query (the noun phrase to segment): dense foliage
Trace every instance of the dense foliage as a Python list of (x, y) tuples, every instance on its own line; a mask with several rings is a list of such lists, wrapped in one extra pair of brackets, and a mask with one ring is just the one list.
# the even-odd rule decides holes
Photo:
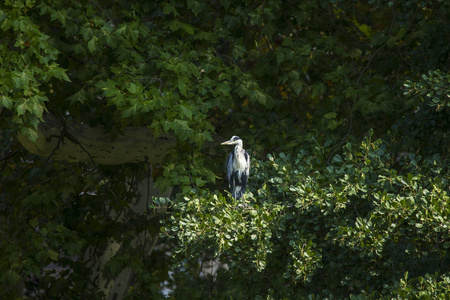
[[(424, 159), (411, 153), (396, 162), (389, 153), (389, 146), (380, 140), (373, 141), (369, 135), (356, 149), (349, 143), (345, 145), (343, 155), (334, 155), (328, 167), (322, 168), (320, 158), (302, 150), (295, 156), (281, 154), (277, 157), (269, 156), (268, 161), (255, 163), (251, 192), (247, 200), (253, 205), (251, 209), (238, 208), (218, 192), (204, 192), (194, 196), (179, 198), (174, 205), (177, 209), (165, 224), (164, 233), (180, 241), (175, 251), (180, 258), (199, 255), (209, 250), (230, 268), (220, 274), (217, 281), (233, 288), (218, 291), (234, 299), (245, 298), (249, 295), (270, 295), (270, 299), (291, 298), (313, 294), (325, 296), (330, 294), (340, 298), (354, 294), (377, 297), (398, 295), (403, 296), (420, 289), (432, 299), (449, 292), (449, 220), (450, 216), (448, 188), (450, 181), (447, 168), (443, 168), (439, 155)], [(425, 274), (432, 285), (423, 285)], [(410, 280), (408, 285), (403, 281)]]
[[(126, 292), (129, 297), (218, 298), (381, 298), (444, 298), (450, 291), (449, 223), (450, 31), (450, 6), (447, 1), (278, 1), (230, 0), (114, 1), (8, 0), (0, 3), (0, 102), (1, 108), (0, 281), (5, 297), (19, 297), (24, 293), (45, 298), (102, 298), (102, 291), (91, 276), (90, 251), (101, 252), (112, 238), (123, 245), (102, 271), (104, 276), (112, 279), (128, 266), (136, 273)], [(177, 139), (176, 149), (166, 155), (157, 182), (161, 188), (176, 187), (177, 196), (154, 199), (145, 212), (135, 213), (128, 206), (138, 194), (137, 186), (151, 174), (149, 164), (102, 166), (90, 162), (68, 163), (29, 154), (18, 144), (17, 133), (36, 141), (38, 125), (49, 113), (63, 121), (103, 126), (113, 140), (128, 126), (149, 127), (157, 133), (169, 133)], [(216, 136), (228, 137), (239, 134), (253, 159), (247, 199), (252, 209), (237, 208), (225, 189), (223, 163), (226, 153), (213, 141)], [(134, 238), (145, 231), (161, 237), (150, 256), (144, 250), (146, 241), (136, 244)], [(207, 276), (202, 265), (214, 260), (219, 271)], [(169, 204), (166, 214), (157, 213), (157, 209)]]

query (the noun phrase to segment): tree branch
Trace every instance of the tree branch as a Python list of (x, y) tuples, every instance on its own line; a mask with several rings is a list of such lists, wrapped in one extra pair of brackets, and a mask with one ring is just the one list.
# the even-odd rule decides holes
[(33, 142), (23, 135), (19, 135), (18, 139), (25, 149), (34, 154), (57, 160), (62, 160), (70, 162), (79, 162), (90, 161), (100, 164), (114, 165), (118, 164), (142, 162), (147, 162), (155, 165), (159, 165), (166, 154), (174, 147), (176, 142), (175, 138), (167, 134), (159, 134), (157, 137), (152, 130), (146, 127), (126, 127), (121, 135), (113, 140), (105, 131), (104, 126), (91, 127), (85, 124), (79, 123), (66, 123), (49, 114), (45, 119), (38, 127), (38, 136), (37, 141)]

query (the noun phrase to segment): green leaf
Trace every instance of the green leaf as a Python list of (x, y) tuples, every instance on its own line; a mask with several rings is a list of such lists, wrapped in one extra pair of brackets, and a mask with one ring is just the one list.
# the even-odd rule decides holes
[(188, 118), (188, 119), (192, 119), (192, 110), (189, 108), (183, 105), (179, 105), (180, 110), (181, 114)]
[(332, 119), (334, 120), (330, 120), (327, 126), (327, 128), (332, 129), (330, 130), (334, 130), (339, 124), (336, 120)]
[(30, 83), (30, 79), (32, 79), (33, 78), (24, 71), (22, 72), (14, 72), (13, 75), (12, 80), (14, 81), (15, 85), (16, 88), (21, 89), (28, 86)]
[(304, 83), (300, 80), (293, 80), (291, 85), (294, 90), (294, 91), (298, 96), (302, 92)]
[(193, 12), (196, 17), (203, 9), (204, 7), (204, 4), (202, 4), (198, 1), (194, 0), (188, 0), (187, 3), (188, 8)]
[(48, 250), (48, 254), (49, 258), (53, 261), (57, 261), (59, 257), (59, 254), (55, 251), (53, 249), (49, 249), (51, 250)]
[(300, 55), (309, 56), (311, 53), (311, 46), (307, 44), (304, 45), (300, 48), (298, 52)]
[(206, 131), (204, 131), (203, 130), (202, 135), (206, 141), (212, 142), (213, 140), (211, 136), (210, 132)]
[(26, 103), (27, 102), (24, 102), (22, 103), (16, 107), (16, 111), (19, 116), (25, 114), (26, 108), (27, 110)]
[(254, 90), (253, 92), (252, 90), (251, 97), (250, 95), (251, 100), (256, 101), (262, 104), (266, 104), (267, 100), (267, 98), (265, 94), (259, 90)]
[(122, 114), (123, 117), (126, 118), (133, 116), (135, 116), (137, 111), (137, 106), (135, 105), (132, 106), (124, 110)]
[(182, 95), (186, 96), (187, 94), (188, 88), (186, 82), (187, 81), (183, 78), (179, 78), (177, 84), (177, 86)]
[(71, 82), (66, 72), (67, 70), (60, 67), (55, 63), (53, 63), (50, 67), (48, 74), (60, 80), (66, 81), (67, 82)]
[(169, 15), (171, 14), (178, 18), (179, 14), (175, 7), (167, 3), (164, 3), (163, 8), (163, 12), (165, 15)]
[(88, 48), (91, 53), (94, 53), (96, 51), (97, 47), (98, 38), (95, 36), (93, 36), (88, 43)]
[(27, 137), (30, 141), (34, 142), (36, 141), (38, 137), (38, 133), (34, 130), (30, 128), (23, 128), (21, 131), (22, 134)]
[(207, 182), (207, 181), (202, 179), (199, 177), (198, 176), (195, 180), (195, 183), (197, 187), (201, 187), (205, 185)]
[(38, 117), (42, 116), (44, 108), (43, 106), (37, 103), (33, 103), (31, 110), (31, 111), (34, 115)]
[(7, 15), (6, 14), (3, 10), (0, 9), (0, 23), (3, 23), (6, 19)]
[(335, 119), (337, 115), (337, 113), (333, 112), (331, 112), (326, 114), (323, 116), (327, 119)]
[(128, 85), (127, 89), (130, 93), (135, 94), (141, 93), (142, 91), (142, 86), (136, 83), (132, 82)]
[(195, 30), (194, 31), (194, 27), (188, 24), (184, 23), (181, 22), (177, 20), (173, 20), (170, 24), (169, 26), (170, 30), (175, 31), (181, 30), (191, 35), (193, 35)]
[(333, 156), (333, 161), (337, 163), (342, 163), (343, 159), (342, 158), (339, 154), (337, 154)]
[(325, 93), (326, 89), (326, 85), (323, 83), (318, 83), (314, 85), (313, 84), (313, 89), (312, 96), (314, 97), (319, 95), (323, 95)]
[(283, 40), (282, 45), (288, 47), (294, 47), (294, 45), (292, 39), (288, 37), (285, 37)]
[(34, 218), (30, 220), (29, 223), (32, 227), (36, 227), (37, 226), (39, 222), (38, 223), (38, 218)]
[(8, 109), (11, 109), (12, 107), (12, 102), (10, 98), (4, 95), (3, 94), (0, 98), (0, 105), (2, 105)]
[(80, 34), (84, 37), (82, 38), (86, 41), (90, 40), (89, 41), (94, 37), (94, 34), (92, 28), (89, 26), (83, 26), (80, 31)]

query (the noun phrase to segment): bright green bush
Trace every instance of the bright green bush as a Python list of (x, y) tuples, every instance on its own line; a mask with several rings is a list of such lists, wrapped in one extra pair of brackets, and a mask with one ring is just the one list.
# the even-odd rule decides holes
[(267, 161), (256, 161), (253, 165), (250, 190), (246, 195), (247, 201), (252, 205), (251, 209), (237, 207), (229, 197), (218, 192), (203, 191), (188, 197), (181, 197), (173, 202), (170, 216), (164, 223), (163, 234), (178, 240), (175, 252), (179, 264), (206, 251), (229, 266), (219, 275), (223, 285), (234, 286), (222, 292), (232, 298), (251, 298), (259, 296), (277, 299), (285, 297), (292, 298), (312, 294), (324, 297), (330, 294), (339, 299), (357, 294), (375, 298), (392, 296), (409, 297), (416, 291), (431, 297), (450, 291), (448, 284), (450, 260), (449, 250), (450, 198), (448, 192), (449, 180), (448, 169), (437, 155), (424, 158), (410, 154), (397, 159), (391, 156), (387, 143), (372, 139), (370, 134), (357, 148), (348, 143), (342, 155), (334, 155), (329, 165), (324, 166), (321, 158), (305, 151), (292, 155), (269, 156)]

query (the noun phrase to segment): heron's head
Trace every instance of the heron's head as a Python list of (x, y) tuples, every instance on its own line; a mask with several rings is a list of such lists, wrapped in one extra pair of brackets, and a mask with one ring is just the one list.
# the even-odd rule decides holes
[(221, 143), (221, 145), (231, 145), (242, 144), (242, 140), (237, 136), (233, 136), (230, 140), (225, 142)]

